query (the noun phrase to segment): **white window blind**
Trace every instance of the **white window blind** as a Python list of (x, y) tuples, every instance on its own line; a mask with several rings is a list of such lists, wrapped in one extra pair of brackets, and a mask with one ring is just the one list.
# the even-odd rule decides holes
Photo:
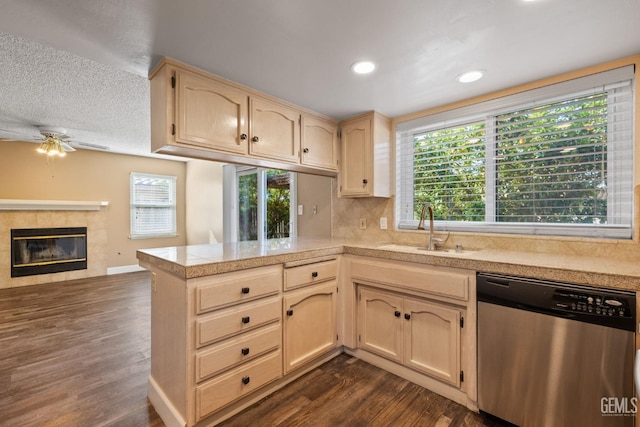
[(633, 198), (633, 67), (619, 69), (530, 91), (399, 124), (397, 128), (397, 191), (396, 212), (400, 228), (416, 228), (422, 204), (431, 204), (439, 229), (529, 234), (572, 235), (631, 239)]
[(137, 173), (131, 173), (130, 181), (131, 187), (130, 191), (131, 195), (131, 239), (162, 237), (173, 237), (177, 235), (176, 226), (176, 176), (165, 176)]

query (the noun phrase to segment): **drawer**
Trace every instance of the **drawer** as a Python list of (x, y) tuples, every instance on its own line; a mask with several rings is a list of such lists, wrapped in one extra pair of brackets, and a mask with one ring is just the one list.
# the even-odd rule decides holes
[(281, 317), (281, 297), (271, 297), (266, 299), (240, 305), (221, 310), (216, 312), (198, 317), (196, 321), (196, 344), (198, 348), (203, 346), (264, 325), (274, 322), (279, 321)]
[(281, 340), (281, 325), (278, 323), (249, 332), (220, 343), (212, 348), (200, 351), (196, 355), (196, 382), (199, 382), (222, 371), (253, 359), (268, 352), (279, 348)]
[(282, 265), (271, 266), (251, 269), (219, 275), (193, 279), (196, 285), (196, 312), (199, 314), (223, 307), (269, 295), (278, 293), (282, 286)]
[(303, 286), (321, 282), (335, 278), (337, 274), (337, 260), (332, 260), (298, 266), (284, 269), (284, 289), (287, 290)]
[(282, 377), (282, 353), (278, 350), (239, 367), (221, 376), (212, 379), (196, 387), (196, 413), (197, 421), (232, 402), (245, 396), (270, 382)]

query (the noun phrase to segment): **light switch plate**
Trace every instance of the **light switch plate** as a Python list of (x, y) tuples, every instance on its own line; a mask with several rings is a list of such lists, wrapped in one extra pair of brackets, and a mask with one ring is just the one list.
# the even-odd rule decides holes
[(387, 228), (387, 217), (380, 217), (379, 224), (380, 229), (382, 230), (386, 230)]
[(366, 228), (366, 218), (360, 218), (360, 228), (361, 230), (365, 230)]
[(299, 205), (297, 206), (298, 214), (299, 215), (303, 215), (304, 210), (303, 205)]

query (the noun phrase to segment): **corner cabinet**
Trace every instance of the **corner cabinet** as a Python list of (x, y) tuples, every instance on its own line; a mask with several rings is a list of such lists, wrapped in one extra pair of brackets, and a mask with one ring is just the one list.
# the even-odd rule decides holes
[(391, 183), (391, 120), (376, 112), (371, 112), (345, 120), (341, 124), (341, 151), (339, 183), (339, 196), (344, 197), (388, 197), (392, 196)]
[[(338, 173), (335, 164), (335, 147), (326, 141), (327, 136), (316, 132), (311, 132), (305, 136), (305, 147), (301, 146), (302, 115), (319, 118), (329, 124), (337, 125), (331, 119), (255, 90), (168, 58), (164, 58), (150, 74), (151, 86), (151, 150), (156, 153), (178, 155), (184, 157), (197, 158), (322, 175), (334, 176)], [(301, 154), (302, 148), (308, 148), (307, 152)]]

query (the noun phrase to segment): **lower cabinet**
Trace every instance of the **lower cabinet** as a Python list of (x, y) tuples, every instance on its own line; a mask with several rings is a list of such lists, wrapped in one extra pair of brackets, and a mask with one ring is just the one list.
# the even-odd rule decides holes
[(335, 279), (322, 284), (308, 287), (285, 294), (283, 306), (284, 348), (284, 366), (285, 374), (292, 371), (318, 356), (329, 351), (337, 346), (336, 308), (337, 304), (337, 284)]
[(440, 303), (361, 286), (358, 291), (358, 347), (394, 361), (413, 369), (439, 379), (459, 388), (461, 372), (460, 368), (461, 342), (460, 332), (463, 310)]

